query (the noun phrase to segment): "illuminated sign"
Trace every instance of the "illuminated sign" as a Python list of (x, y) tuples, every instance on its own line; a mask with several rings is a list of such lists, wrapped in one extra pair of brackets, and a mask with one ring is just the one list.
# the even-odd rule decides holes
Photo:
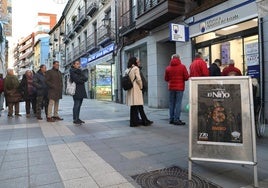
[(174, 23), (170, 24), (170, 39), (171, 41), (182, 42), (187, 42), (189, 39), (189, 28), (183, 25), (177, 24), (172, 24)]

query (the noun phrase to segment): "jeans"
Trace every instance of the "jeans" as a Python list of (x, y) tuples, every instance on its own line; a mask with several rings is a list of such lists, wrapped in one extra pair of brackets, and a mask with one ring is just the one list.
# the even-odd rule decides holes
[(47, 117), (48, 107), (48, 101), (47, 97), (41, 96), (37, 96), (36, 101), (36, 115), (37, 117), (41, 117), (41, 113), (43, 106), (45, 109), (45, 113)]
[(81, 106), (83, 101), (83, 99), (79, 99), (73, 98), (74, 103), (73, 110), (73, 121), (75, 121), (79, 120)]
[(170, 89), (169, 94), (169, 107), (170, 121), (178, 121), (180, 120), (181, 110), (181, 106), (183, 95), (183, 91), (171, 91)]

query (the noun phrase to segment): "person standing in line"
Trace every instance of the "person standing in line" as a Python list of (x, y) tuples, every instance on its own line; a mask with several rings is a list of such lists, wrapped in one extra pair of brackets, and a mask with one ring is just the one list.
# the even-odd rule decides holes
[(172, 54), (171, 60), (169, 66), (166, 67), (165, 74), (165, 79), (168, 83), (169, 95), (169, 111), (170, 119), (169, 123), (171, 124), (178, 125), (185, 125), (185, 121), (184, 123), (180, 118), (181, 112), (181, 106), (183, 95), (183, 93), (185, 89), (185, 81), (189, 80), (189, 75), (186, 67), (182, 63), (178, 54), (174, 54), (173, 56)]
[[(63, 118), (59, 117), (58, 110), (59, 105), (59, 101), (62, 97), (63, 84), (62, 81), (62, 74), (59, 69), (59, 61), (55, 60), (54, 62), (53, 60), (53, 65), (52, 69), (48, 70), (45, 75), (45, 80), (48, 87), (48, 98), (49, 100), (47, 118), (47, 122), (54, 122), (58, 120), (63, 120)], [(52, 113), (55, 115), (53, 116), (52, 117)], [(53, 113), (52, 111), (52, 107), (53, 109)]]
[(4, 103), (4, 80), (2, 72), (0, 75), (0, 111), (4, 110), (4, 105), (3, 107)]
[(214, 64), (213, 62), (209, 68), (209, 72), (210, 76), (221, 76), (221, 71), (220, 67), (222, 64), (221, 60), (219, 59), (215, 59)]
[(33, 84), (33, 73), (31, 70), (27, 70), (23, 76), (22, 81), (21, 79), (20, 85), (19, 87), (22, 92), (25, 103), (26, 117), (30, 117), (30, 112), (31, 106), (34, 113), (35, 115), (36, 113), (36, 90)]
[(126, 104), (131, 107), (130, 108), (130, 127), (135, 127), (139, 125), (140, 125), (139, 118), (139, 112), (143, 123), (143, 125), (147, 126), (153, 123), (151, 122), (153, 121), (149, 121), (143, 110), (143, 100), (142, 87), (143, 89), (142, 80), (140, 75), (140, 71), (137, 64), (137, 58), (135, 57), (131, 57), (128, 62), (128, 65), (126, 71), (125, 69), (125, 74), (129, 74), (129, 76), (133, 83), (133, 87), (127, 91), (126, 100)]
[(197, 52), (195, 55), (195, 58), (191, 64), (189, 70), (190, 68), (190, 77), (196, 77), (209, 76), (209, 70), (208, 70), (206, 62), (202, 59), (202, 54), (201, 52)]
[(71, 81), (76, 83), (76, 88), (75, 93), (73, 96), (74, 105), (73, 106), (73, 123), (75, 124), (79, 124), (86, 123), (80, 119), (80, 111), (82, 103), (84, 98), (87, 98), (87, 95), (85, 87), (85, 82), (87, 82), (88, 78), (84, 75), (82, 70), (81, 69), (80, 61), (76, 60), (77, 61), (74, 61), (70, 70), (70, 77)]
[[(142, 104), (139, 108), (138, 115), (139, 121), (142, 125), (147, 126), (151, 126), (149, 125), (153, 124), (153, 121), (149, 120), (145, 114), (143, 105)], [(142, 93), (143, 95), (146, 91), (147, 93), (148, 85), (147, 80), (145, 78), (141, 70), (142, 68), (140, 60), (137, 57), (136, 63), (137, 61), (137, 65), (140, 71), (140, 74), (142, 82)], [(142, 120), (141, 115), (142, 113), (144, 117), (145, 120), (146, 118), (145, 122)]]
[(19, 113), (19, 102), (21, 101), (22, 97), (22, 96), (19, 90), (19, 84), (20, 84), (18, 79), (14, 74), (14, 70), (12, 69), (8, 69), (7, 71), (7, 75), (4, 80), (4, 91), (6, 102), (8, 105), (8, 117), (11, 118), (13, 117), (13, 107), (15, 107), (15, 116), (21, 116)]
[(222, 72), (222, 76), (242, 76), (242, 74), (240, 70), (236, 67), (234, 65), (235, 63), (233, 59), (230, 59), (229, 64), (228, 66), (224, 68)]
[(38, 71), (34, 76), (33, 79), (33, 84), (36, 89), (37, 93), (36, 91), (37, 98), (36, 96), (36, 116), (38, 120), (42, 120), (41, 112), (44, 105), (45, 111), (46, 116), (47, 118), (48, 104), (48, 97), (47, 99), (48, 91), (48, 87), (45, 81), (46, 66), (43, 63), (41, 66), (40, 64), (40, 68)]

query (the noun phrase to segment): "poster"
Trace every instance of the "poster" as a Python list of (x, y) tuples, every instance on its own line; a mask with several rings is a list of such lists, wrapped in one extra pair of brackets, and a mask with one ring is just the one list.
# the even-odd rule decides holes
[(241, 117), (242, 113), (241, 106), (241, 100), (237, 100), (241, 98), (241, 91), (240, 84), (199, 84), (198, 87), (198, 125), (197, 144), (214, 144), (218, 145), (231, 144), (242, 144), (243, 140), (242, 135), (242, 121)]

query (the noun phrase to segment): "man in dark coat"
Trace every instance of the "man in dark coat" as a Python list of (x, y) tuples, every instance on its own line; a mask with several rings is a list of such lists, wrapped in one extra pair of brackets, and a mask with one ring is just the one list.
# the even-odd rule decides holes
[[(53, 61), (53, 68), (50, 70), (46, 72), (45, 77), (46, 83), (48, 86), (48, 95), (49, 103), (48, 108), (47, 121), (49, 122), (53, 122), (57, 120), (63, 120), (63, 119), (59, 117), (58, 113), (59, 101), (62, 97), (62, 91), (63, 87), (62, 78), (62, 74), (59, 70), (59, 61), (55, 61), (57, 60)], [(52, 109), (54, 106), (54, 116), (52, 116)]]
[(78, 61), (74, 61), (70, 70), (70, 77), (71, 81), (76, 83), (76, 88), (75, 93), (73, 96), (74, 105), (73, 108), (73, 123), (75, 124), (79, 124), (86, 123), (80, 119), (80, 111), (82, 103), (84, 98), (87, 98), (87, 94), (85, 88), (85, 83), (88, 79), (83, 73), (83, 72), (80, 68), (80, 61), (76, 60)]
[(48, 88), (47, 83), (46, 85), (45, 78), (46, 67), (43, 63), (40, 67), (40, 68), (36, 74), (34, 75), (33, 80), (33, 84), (36, 89), (36, 96), (37, 94), (36, 101), (36, 116), (38, 120), (42, 120), (41, 114), (41, 110), (44, 105), (45, 111), (45, 113), (47, 117), (48, 105), (48, 97), (47, 99), (48, 91), (47, 93)]
[(221, 64), (222, 64), (220, 59), (215, 59), (214, 64), (213, 62), (209, 68), (210, 77), (211, 76), (221, 76), (221, 72), (220, 68)]

